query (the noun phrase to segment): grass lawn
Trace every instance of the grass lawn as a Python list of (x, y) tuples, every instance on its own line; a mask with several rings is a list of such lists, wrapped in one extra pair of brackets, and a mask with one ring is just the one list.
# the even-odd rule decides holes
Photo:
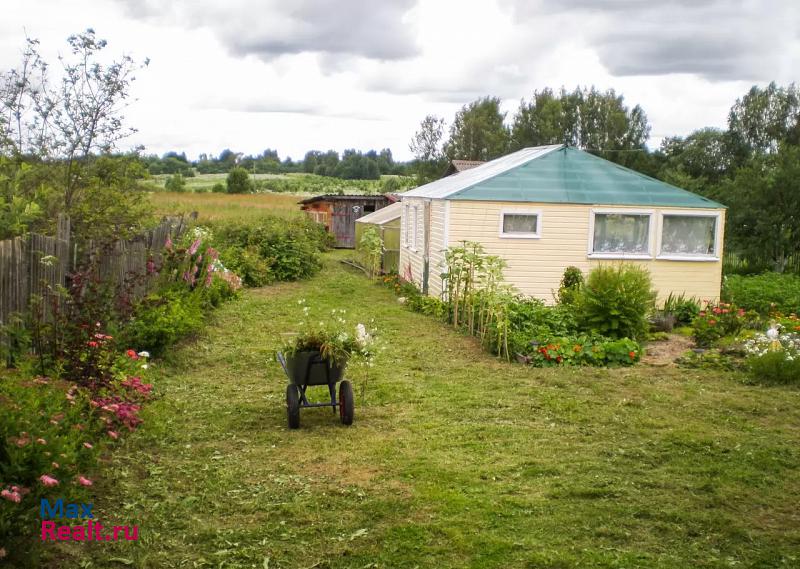
[[(219, 311), (205, 336), (176, 350), (160, 366), (155, 382), (160, 397), (146, 408), (145, 423), (112, 455), (94, 505), (102, 521), (140, 525), (139, 543), (61, 545), (57, 566), (360, 568), (783, 567), (800, 567), (800, 389), (748, 386), (725, 373), (640, 366), (622, 369), (530, 369), (502, 362), (481, 351), (475, 342), (426, 317), (404, 310), (391, 293), (337, 263), (338, 253), (327, 256), (325, 271), (311, 281), (252, 290)], [(285, 379), (271, 355), (281, 333), (292, 329), (299, 320), (301, 298), (322, 309), (345, 308), (354, 319), (374, 318), (388, 349), (379, 357), (366, 390), (366, 405), (361, 404), (362, 375), (353, 373), (357, 396), (355, 425), (343, 428), (328, 409), (303, 410), (300, 431), (287, 431), (284, 405)]]

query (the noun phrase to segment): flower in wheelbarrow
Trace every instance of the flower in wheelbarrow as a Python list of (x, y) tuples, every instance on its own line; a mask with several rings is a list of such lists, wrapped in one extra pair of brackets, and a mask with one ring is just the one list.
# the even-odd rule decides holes
[(365, 326), (360, 322), (356, 327), (356, 342), (360, 347), (364, 348), (369, 344), (370, 340), (370, 336)]

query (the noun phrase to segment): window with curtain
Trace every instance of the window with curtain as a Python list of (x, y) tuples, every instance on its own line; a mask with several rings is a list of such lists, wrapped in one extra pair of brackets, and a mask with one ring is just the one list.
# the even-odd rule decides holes
[(649, 254), (649, 243), (650, 215), (644, 214), (604, 213), (594, 213), (593, 253), (610, 254), (632, 254), (645, 255)]
[(716, 216), (709, 216), (664, 215), (662, 226), (661, 255), (672, 255), (706, 257), (716, 255)]
[(530, 213), (504, 213), (502, 220), (502, 235), (533, 235), (538, 234), (538, 223), (539, 215)]

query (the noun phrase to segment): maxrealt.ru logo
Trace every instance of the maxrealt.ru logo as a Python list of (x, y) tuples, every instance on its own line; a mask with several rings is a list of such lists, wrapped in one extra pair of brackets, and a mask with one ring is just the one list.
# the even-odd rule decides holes
[[(138, 526), (113, 526), (104, 533), (104, 526), (98, 522), (94, 521), (93, 504), (64, 503), (63, 499), (57, 499), (52, 505), (48, 500), (43, 498), (40, 504), (40, 515), (42, 519), (41, 536), (42, 541), (52, 540), (57, 541), (116, 541), (123, 538), (130, 541), (138, 541)], [(85, 525), (58, 525), (54, 519), (78, 520), (86, 520)]]

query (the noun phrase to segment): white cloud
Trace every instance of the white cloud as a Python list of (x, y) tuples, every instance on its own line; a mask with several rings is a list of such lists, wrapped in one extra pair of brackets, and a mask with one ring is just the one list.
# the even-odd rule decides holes
[(649, 116), (655, 145), (663, 135), (684, 134), (704, 126), (724, 126), (729, 106), (756, 81), (792, 81), (800, 55), (800, 17), (794, 1), (698, 0), (656, 4), (630, 0), (557, 2), (546, 0), (402, 0), (387, 2), (304, 0), (297, 2), (234, 0), (227, 2), (77, 0), (68, 4), (55, 0), (8, 0), (0, 26), (0, 67), (6, 68), (18, 62), (25, 34), (40, 39), (49, 60), (66, 50), (65, 37), (91, 26), (109, 42), (108, 52), (151, 58), (151, 66), (139, 73), (132, 94), (139, 100), (128, 109), (129, 122), (140, 130), (128, 143), (145, 145), (149, 151), (185, 150), (192, 157), (201, 152), (217, 153), (227, 147), (250, 154), (271, 147), (297, 158), (310, 149), (391, 148), (397, 158), (409, 158), (408, 141), (424, 115), (434, 113), (451, 120), (459, 106), (483, 95), (498, 95), (510, 113), (536, 89), (593, 85), (623, 94), (629, 105), (641, 104)]

